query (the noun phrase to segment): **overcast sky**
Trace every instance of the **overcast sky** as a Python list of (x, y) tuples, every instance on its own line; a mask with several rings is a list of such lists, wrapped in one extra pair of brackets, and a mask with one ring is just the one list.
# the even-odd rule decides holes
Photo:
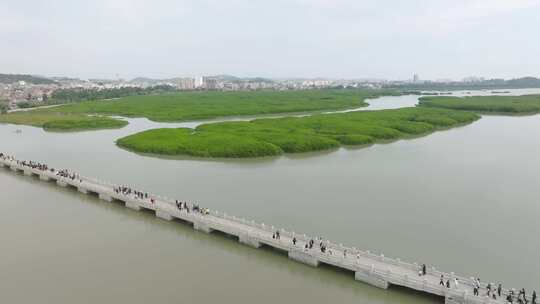
[(29, 0), (0, 0), (0, 73), (27, 73), (51, 76), (102, 77), (106, 78), (146, 76), (158, 78), (218, 74), (231, 74), (239, 76), (360, 78), (408, 79), (417, 72), (422, 79), (459, 78), (471, 75), (506, 78), (530, 75), (540, 77), (540, 0), (258, 0)]

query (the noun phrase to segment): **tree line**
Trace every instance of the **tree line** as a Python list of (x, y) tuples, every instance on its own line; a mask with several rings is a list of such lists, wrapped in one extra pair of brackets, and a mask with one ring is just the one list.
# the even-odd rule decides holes
[(7, 112), (9, 108), (8, 103), (9, 102), (2, 100), (0, 100), (0, 114), (8, 113)]
[(131, 87), (104, 89), (61, 89), (54, 91), (50, 99), (45, 102), (48, 104), (55, 104), (75, 102), (91, 100), (96, 100), (111, 99), (129, 96), (140, 95), (158, 94), (161, 93), (176, 91), (174, 87), (167, 85), (159, 85), (146, 88)]

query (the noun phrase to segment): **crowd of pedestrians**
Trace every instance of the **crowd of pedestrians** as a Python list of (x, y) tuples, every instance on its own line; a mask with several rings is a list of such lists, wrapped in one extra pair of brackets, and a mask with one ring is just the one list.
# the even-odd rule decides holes
[[(317, 237), (316, 239), (311, 239), (305, 243), (303, 247), (304, 251), (308, 251), (312, 249), (315, 245), (316, 242), (318, 242), (318, 246), (321, 253), (327, 253), (331, 255), (332, 255), (332, 251), (327, 248), (327, 246), (322, 239), (322, 238)], [(273, 235), (274, 240), (275, 239), (280, 239), (280, 235), (278, 230)], [(292, 241), (294, 247), (298, 242), (297, 238), (293, 236)], [(345, 250), (344, 249), (343, 254), (344, 258), (348, 257), (347, 256), (347, 251)]]
[(198, 204), (194, 204), (194, 203), (189, 204), (186, 202), (181, 202), (177, 200), (176, 199), (175, 203), (178, 210), (187, 212), (188, 213), (192, 213), (190, 212), (206, 215), (210, 214), (210, 210), (207, 208), (201, 208)]
[[(495, 300), (504, 298), (507, 303), (528, 304), (537, 304), (537, 294), (534, 290), (528, 298), (524, 288), (520, 289), (517, 293), (513, 288), (506, 293), (503, 292), (502, 284), (495, 285), (490, 283), (485, 286), (485, 294), (482, 290), (482, 286), (479, 277), (473, 280), (473, 295), (478, 296), (484, 296)], [(49, 171), (60, 177), (82, 181), (82, 179), (79, 174), (71, 172), (67, 169), (59, 170), (58, 171), (42, 163), (31, 161), (21, 161), (11, 156), (0, 152), (0, 159), (15, 162), (20, 166), (42, 171)], [(150, 200), (150, 203), (155, 204), (155, 200), (146, 192), (139, 191), (126, 186), (118, 186), (113, 189), (116, 194), (128, 195), (132, 196), (136, 199), (146, 200)], [(176, 200), (175, 203), (178, 210), (191, 213), (210, 214), (209, 208), (202, 208), (196, 204), (183, 202)], [(327, 253), (332, 256), (332, 252), (323, 241), (321, 237), (315, 239), (311, 239), (305, 243), (304, 250), (308, 251), (314, 248), (316, 242), (318, 242), (318, 246), (321, 253)], [(459, 289), (460, 283), (457, 277), (453, 279), (453, 286), (451, 286), (450, 279), (446, 279), (441, 273), (439, 285), (448, 288), (454, 288)], [(427, 266), (423, 263), (419, 268), (418, 276), (427, 276)], [(276, 240), (281, 240), (281, 233), (277, 231), (273, 233), (272, 238)], [(298, 241), (296, 237), (292, 237), (293, 246), (297, 245)], [(343, 252), (343, 258), (348, 257), (346, 248)]]
[(49, 171), (60, 177), (68, 178), (73, 180), (80, 179), (79, 175), (71, 172), (66, 169), (57, 171), (53, 168), (49, 168), (49, 166), (45, 164), (37, 162), (31, 161), (23, 161), (15, 159), (13, 156), (9, 156), (3, 153), (0, 153), (0, 158), (4, 160), (14, 161), (17, 165), (25, 167), (32, 169), (43, 171)]
[(10, 161), (15, 161), (16, 159), (12, 156), (2, 153), (0, 153), (0, 159)]
[(58, 170), (58, 171), (53, 168), (51, 168), (47, 165), (39, 162), (22, 160), (22, 161), (17, 159), (12, 156), (7, 155), (3, 153), (0, 153), (0, 158), (4, 160), (15, 162), (17, 165), (29, 168), (31, 169), (43, 171), (43, 172), (48, 171), (55, 174), (57, 176), (65, 178), (68, 178), (72, 180), (77, 180), (82, 181), (79, 174), (71, 172), (66, 169)]
[[(79, 174), (70, 171), (66, 169), (58, 170), (51, 168), (47, 165), (42, 163), (31, 161), (21, 161), (12, 156), (8, 155), (4, 153), (0, 153), (0, 159), (17, 163), (17, 165), (43, 171), (48, 171), (60, 177), (78, 181), (82, 183), (84, 181)], [(131, 196), (136, 199), (145, 200), (149, 200), (151, 204), (155, 204), (157, 201), (146, 192), (140, 191), (127, 186), (118, 186), (113, 188), (114, 192), (119, 195)], [(206, 215), (210, 213), (209, 208), (202, 208), (196, 204), (184, 202), (180, 202), (176, 199), (176, 206), (180, 211), (184, 210), (189, 213), (191, 212)]]
[(122, 194), (128, 196), (128, 195), (132, 195), (137, 199), (148, 199), (149, 197), (148, 193), (132, 189), (132, 188), (125, 186), (119, 186), (114, 188), (114, 192), (117, 194)]
[[(508, 303), (528, 304), (529, 302), (526, 295), (526, 291), (523, 287), (516, 295), (516, 291), (513, 289), (508, 293), (506, 299)], [(537, 298), (536, 291), (533, 291), (533, 292), (531, 296), (531, 302), (529, 303), (536, 304), (537, 302)]]
[(20, 165), (34, 169), (36, 169), (42, 171), (46, 171), (48, 170), (48, 166), (45, 164), (40, 163), (31, 161), (17, 161), (17, 164)]
[[(3, 153), (0, 153), (0, 157), (1, 159), (15, 162), (18, 165), (42, 171), (46, 171), (50, 169), (49, 168), (46, 164), (38, 163), (40, 162), (28, 161), (22, 161), (18, 160), (12, 156), (7, 155)], [(51, 169), (52, 172), (55, 169)]]
[(64, 169), (57, 172), (56, 175), (60, 177), (67, 178), (73, 180), (79, 180), (82, 184), (82, 179), (81, 179), (79, 174), (68, 171), (70, 170)]
[[(531, 302), (527, 297), (526, 290), (523, 288), (516, 293), (515, 289), (509, 290), (505, 298), (506, 302), (512, 304), (512, 303), (525, 304), (536, 304), (537, 298), (535, 290), (531, 295)], [(486, 287), (486, 292), (483, 296), (494, 299), (494, 300), (501, 299), (506, 295), (503, 292), (502, 284), (497, 285), (490, 283), (488, 283)], [(474, 284), (473, 291), (474, 295), (478, 296), (482, 296), (480, 293), (481, 287), (480, 278), (476, 278)]]
[[(440, 279), (439, 285), (447, 288), (451, 288), (450, 278), (445, 280), (444, 275), (441, 274)], [(456, 288), (456, 290), (459, 286), (459, 280), (456, 278), (454, 278), (454, 288)], [(423, 265), (422, 268), (425, 269), (425, 265)], [(423, 275), (426, 275), (425, 271)]]

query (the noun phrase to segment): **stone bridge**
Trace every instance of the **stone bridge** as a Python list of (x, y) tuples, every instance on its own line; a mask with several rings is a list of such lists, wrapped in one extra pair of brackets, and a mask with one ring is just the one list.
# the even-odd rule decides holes
[[(240, 243), (256, 248), (267, 246), (286, 252), (290, 259), (315, 267), (325, 264), (353, 273), (356, 280), (381, 288), (386, 289), (393, 285), (400, 286), (426, 293), (439, 296), (447, 303), (456, 304), (506, 303), (505, 298), (509, 291), (505, 289), (503, 297), (495, 299), (486, 296), (487, 291), (485, 283), (481, 288), (479, 297), (473, 295), (474, 279), (457, 275), (452, 272), (443, 272), (433, 267), (429, 267), (425, 276), (419, 276), (420, 265), (416, 263), (411, 263), (352, 247), (348, 247), (328, 241), (323, 241), (327, 248), (324, 254), (319, 248), (319, 239), (315, 243), (312, 249), (305, 249), (305, 244), (313, 238), (306, 235), (283, 230), (270, 225), (255, 222), (216, 211), (205, 214), (178, 209), (174, 200), (151, 194), (147, 199), (142, 199), (132, 195), (124, 195), (113, 190), (119, 186), (91, 178), (80, 176), (76, 180), (59, 176), (57, 172), (49, 170), (45, 171), (25, 166), (16, 160), (3, 157), (0, 161), (0, 166), (8, 168), (16, 172), (21, 172), (25, 175), (37, 177), (44, 181), (51, 181), (62, 187), (71, 187), (85, 194), (95, 194), (102, 200), (109, 202), (116, 201), (122, 202), (126, 207), (136, 210), (147, 209), (155, 212), (156, 217), (169, 221), (177, 219), (190, 225), (195, 229), (207, 233), (217, 231), (236, 237)], [(439, 285), (441, 276), (446, 280), (450, 280), (451, 288)], [(277, 230), (280, 234), (280, 239), (272, 238)], [(460, 282), (457, 288), (454, 283), (455, 277)], [(292, 241), (293, 237), (297, 239), (296, 245)], [(150, 199), (154, 200), (153, 204)]]

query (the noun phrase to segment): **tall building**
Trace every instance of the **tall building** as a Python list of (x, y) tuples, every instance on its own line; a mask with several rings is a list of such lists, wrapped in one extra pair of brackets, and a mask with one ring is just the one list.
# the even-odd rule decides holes
[(414, 74), (413, 77), (413, 81), (414, 83), (419, 82), (420, 78), (419, 80), (419, 75), (418, 74)]
[(196, 77), (194, 82), (194, 86), (197, 90), (197, 88), (202, 88), (203, 86), (203, 77)]
[(214, 90), (218, 89), (218, 81), (216, 78), (210, 77), (203, 77), (203, 83), (202, 87), (205, 89), (210, 90)]
[(176, 85), (179, 90), (191, 90), (195, 89), (195, 79), (191, 78), (181, 78), (183, 79), (179, 79), (178, 83)]

